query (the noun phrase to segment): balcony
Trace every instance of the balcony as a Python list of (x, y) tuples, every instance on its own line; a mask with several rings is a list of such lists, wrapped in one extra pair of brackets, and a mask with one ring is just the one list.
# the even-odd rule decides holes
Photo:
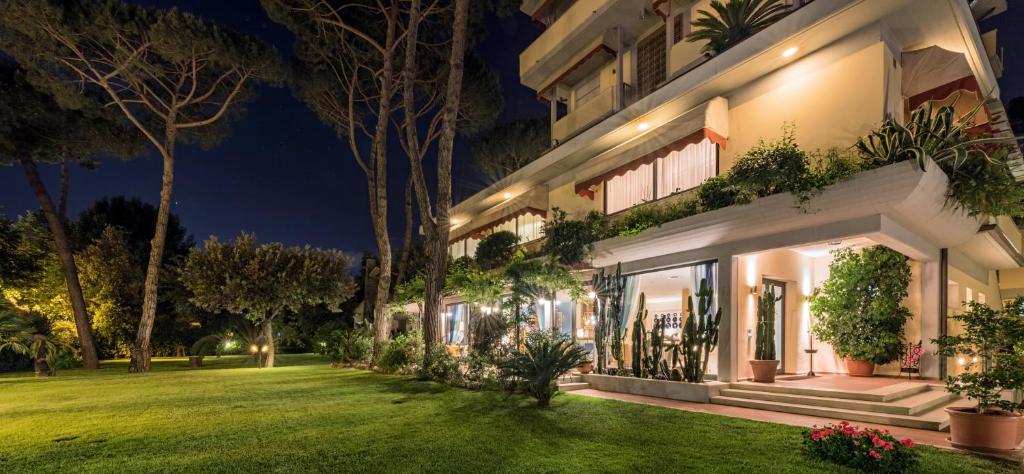
[(614, 110), (614, 87), (608, 87), (586, 102), (556, 121), (552, 126), (551, 138), (555, 141), (560, 143), (580, 130), (593, 124), (609, 116)]

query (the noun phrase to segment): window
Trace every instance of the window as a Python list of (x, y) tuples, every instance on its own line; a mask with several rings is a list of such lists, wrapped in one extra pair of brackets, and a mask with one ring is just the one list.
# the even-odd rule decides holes
[(526, 243), (543, 237), (542, 230), (545, 222), (544, 217), (538, 214), (528, 213), (517, 217), (516, 221), (516, 232), (520, 239), (520, 243)]
[(621, 175), (610, 178), (606, 183), (606, 213), (612, 214), (654, 199), (654, 182), (653, 178), (654, 164), (644, 164)]
[(457, 259), (466, 256), (465, 247), (465, 240), (461, 240), (451, 243), (449, 249), (449, 254), (452, 259)]
[(666, 79), (666, 50), (665, 39), (666, 31), (663, 25), (655, 32), (641, 40), (637, 46), (637, 61), (638, 97), (644, 97), (655, 90)]
[(681, 150), (673, 151), (657, 160), (657, 198), (660, 199), (676, 193), (697, 187), (707, 179), (715, 175), (717, 166), (717, 145), (706, 138), (697, 144), (690, 144)]
[(466, 256), (474, 257), (478, 246), (481, 239), (479, 239), (474, 237), (470, 237), (466, 239)]
[(673, 17), (673, 45), (677, 44), (684, 40), (686, 35), (689, 34), (689, 24), (684, 17), (686, 17), (685, 13), (681, 13)]
[(451, 304), (446, 306), (445, 317), (445, 327), (447, 335), (446, 340), (448, 344), (461, 344), (465, 338), (466, 332), (467, 306), (465, 303), (459, 303), (457, 304)]
[(697, 143), (690, 143), (680, 150), (674, 150), (648, 164), (643, 164), (628, 172), (605, 180), (606, 200), (606, 213), (611, 214), (657, 199), (661, 199), (677, 193), (695, 188), (711, 177), (717, 175), (718, 145), (706, 138)]

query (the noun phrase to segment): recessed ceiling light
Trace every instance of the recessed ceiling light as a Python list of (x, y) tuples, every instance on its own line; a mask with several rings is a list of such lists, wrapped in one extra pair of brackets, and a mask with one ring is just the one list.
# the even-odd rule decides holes
[(680, 277), (677, 275), (672, 275), (668, 276), (668, 279), (677, 279)]
[(649, 129), (651, 125), (647, 122), (642, 122), (637, 125), (636, 129), (641, 132)]
[(513, 197), (512, 193), (508, 192), (505, 192), (503, 195), (503, 199), (507, 200), (512, 198)]
[(798, 47), (794, 46), (785, 50), (782, 54), (783, 58), (788, 58), (792, 56), (799, 50)]

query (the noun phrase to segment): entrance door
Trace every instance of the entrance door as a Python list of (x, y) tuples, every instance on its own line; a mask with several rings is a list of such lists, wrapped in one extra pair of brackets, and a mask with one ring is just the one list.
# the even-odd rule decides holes
[(778, 369), (779, 374), (784, 371), (785, 363), (785, 354), (784, 337), (786, 310), (785, 312), (786, 290), (786, 284), (780, 281), (768, 279), (763, 279), (763, 295), (773, 292), (778, 299), (775, 304), (775, 340), (776, 356), (781, 362)]

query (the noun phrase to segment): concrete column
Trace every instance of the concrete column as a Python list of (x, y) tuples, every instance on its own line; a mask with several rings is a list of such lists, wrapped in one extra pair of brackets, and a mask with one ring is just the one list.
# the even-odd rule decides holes
[(738, 328), (737, 319), (739, 314), (738, 307), (738, 258), (731, 255), (726, 255), (718, 258), (718, 300), (723, 312), (723, 317), (719, 329), (718, 362), (718, 380), (725, 382), (735, 381), (738, 374), (737, 357), (734, 353), (738, 347)]
[[(943, 299), (942, 287), (949, 283), (943, 279), (942, 264), (941, 260), (921, 262), (921, 273), (920, 277), (921, 289), (921, 315), (920, 319), (923, 354), (921, 360), (921, 376), (928, 378), (941, 378), (940, 358), (934, 354), (938, 348), (931, 341), (943, 333), (942, 322), (940, 312), (946, 303)], [(915, 344), (918, 341), (907, 341)]]
[(616, 78), (616, 82), (614, 94), (614, 110), (618, 111), (625, 107), (624, 73), (624, 45), (622, 27), (616, 27)]

